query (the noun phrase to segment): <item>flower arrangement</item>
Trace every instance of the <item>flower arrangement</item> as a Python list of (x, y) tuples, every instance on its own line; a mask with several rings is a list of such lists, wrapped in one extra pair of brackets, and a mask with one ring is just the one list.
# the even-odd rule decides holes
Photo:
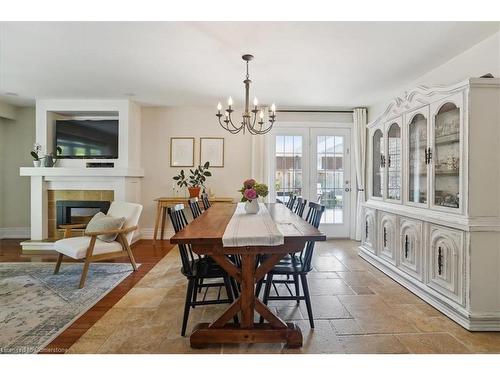
[(265, 184), (258, 183), (253, 179), (248, 179), (243, 182), (243, 187), (238, 191), (242, 193), (242, 202), (251, 202), (259, 197), (265, 197), (269, 194), (268, 186)]

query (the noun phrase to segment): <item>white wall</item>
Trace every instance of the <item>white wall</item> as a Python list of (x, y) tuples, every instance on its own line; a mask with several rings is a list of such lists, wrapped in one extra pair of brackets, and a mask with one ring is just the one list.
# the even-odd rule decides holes
[(208, 179), (206, 186), (212, 190), (216, 196), (239, 198), (238, 190), (243, 180), (250, 177), (251, 165), (251, 137), (247, 134), (231, 134), (221, 128), (217, 121), (213, 107), (142, 107), (142, 163), (145, 173), (142, 185), (142, 200), (144, 207), (141, 223), (141, 228), (153, 228), (155, 208), (153, 198), (164, 196), (173, 196), (172, 186), (174, 182), (172, 178), (183, 168), (187, 173), (189, 168), (170, 167), (170, 137), (195, 137), (195, 165), (199, 164), (199, 153), (200, 137), (225, 137), (225, 153), (224, 168), (210, 168), (213, 176)]
[(484, 40), (445, 63), (439, 66), (413, 81), (410, 81), (388, 97), (382, 98), (376, 103), (368, 107), (368, 121), (370, 122), (374, 120), (384, 111), (391, 100), (405, 91), (414, 88), (419, 85), (451, 84), (473, 77), (479, 77), (487, 73), (491, 73), (496, 77), (500, 77), (500, 31)]

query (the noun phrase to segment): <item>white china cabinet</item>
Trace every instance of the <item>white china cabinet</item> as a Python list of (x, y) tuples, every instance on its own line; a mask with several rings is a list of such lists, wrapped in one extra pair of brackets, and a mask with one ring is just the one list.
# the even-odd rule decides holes
[(500, 78), (472, 78), (454, 85), (429, 87), (421, 86), (392, 101), (383, 114), (367, 126), (367, 199), (364, 205), (364, 227), (359, 255), (469, 330), (500, 330)]

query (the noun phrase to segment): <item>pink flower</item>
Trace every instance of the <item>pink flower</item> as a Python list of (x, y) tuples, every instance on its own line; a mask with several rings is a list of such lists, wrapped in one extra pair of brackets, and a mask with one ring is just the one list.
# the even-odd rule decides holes
[(243, 184), (246, 189), (252, 189), (256, 183), (257, 182), (253, 179), (249, 179), (245, 180)]
[(246, 189), (244, 192), (244, 197), (248, 200), (250, 201), (257, 198), (257, 193), (254, 189), (250, 188), (251, 189)]

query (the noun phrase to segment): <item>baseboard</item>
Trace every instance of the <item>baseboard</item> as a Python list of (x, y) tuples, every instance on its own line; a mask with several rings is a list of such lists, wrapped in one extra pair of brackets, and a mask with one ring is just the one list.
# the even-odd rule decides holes
[(0, 228), (0, 239), (20, 239), (29, 238), (31, 234), (30, 231), (30, 227), (9, 227), (5, 228)]
[(469, 331), (500, 331), (500, 315), (479, 315), (471, 314), (461, 306), (456, 305), (454, 302), (447, 302), (435, 292), (416, 281), (410, 280), (411, 276), (408, 276), (383, 260), (377, 257), (367, 249), (360, 245), (358, 255), (416, 295)]

